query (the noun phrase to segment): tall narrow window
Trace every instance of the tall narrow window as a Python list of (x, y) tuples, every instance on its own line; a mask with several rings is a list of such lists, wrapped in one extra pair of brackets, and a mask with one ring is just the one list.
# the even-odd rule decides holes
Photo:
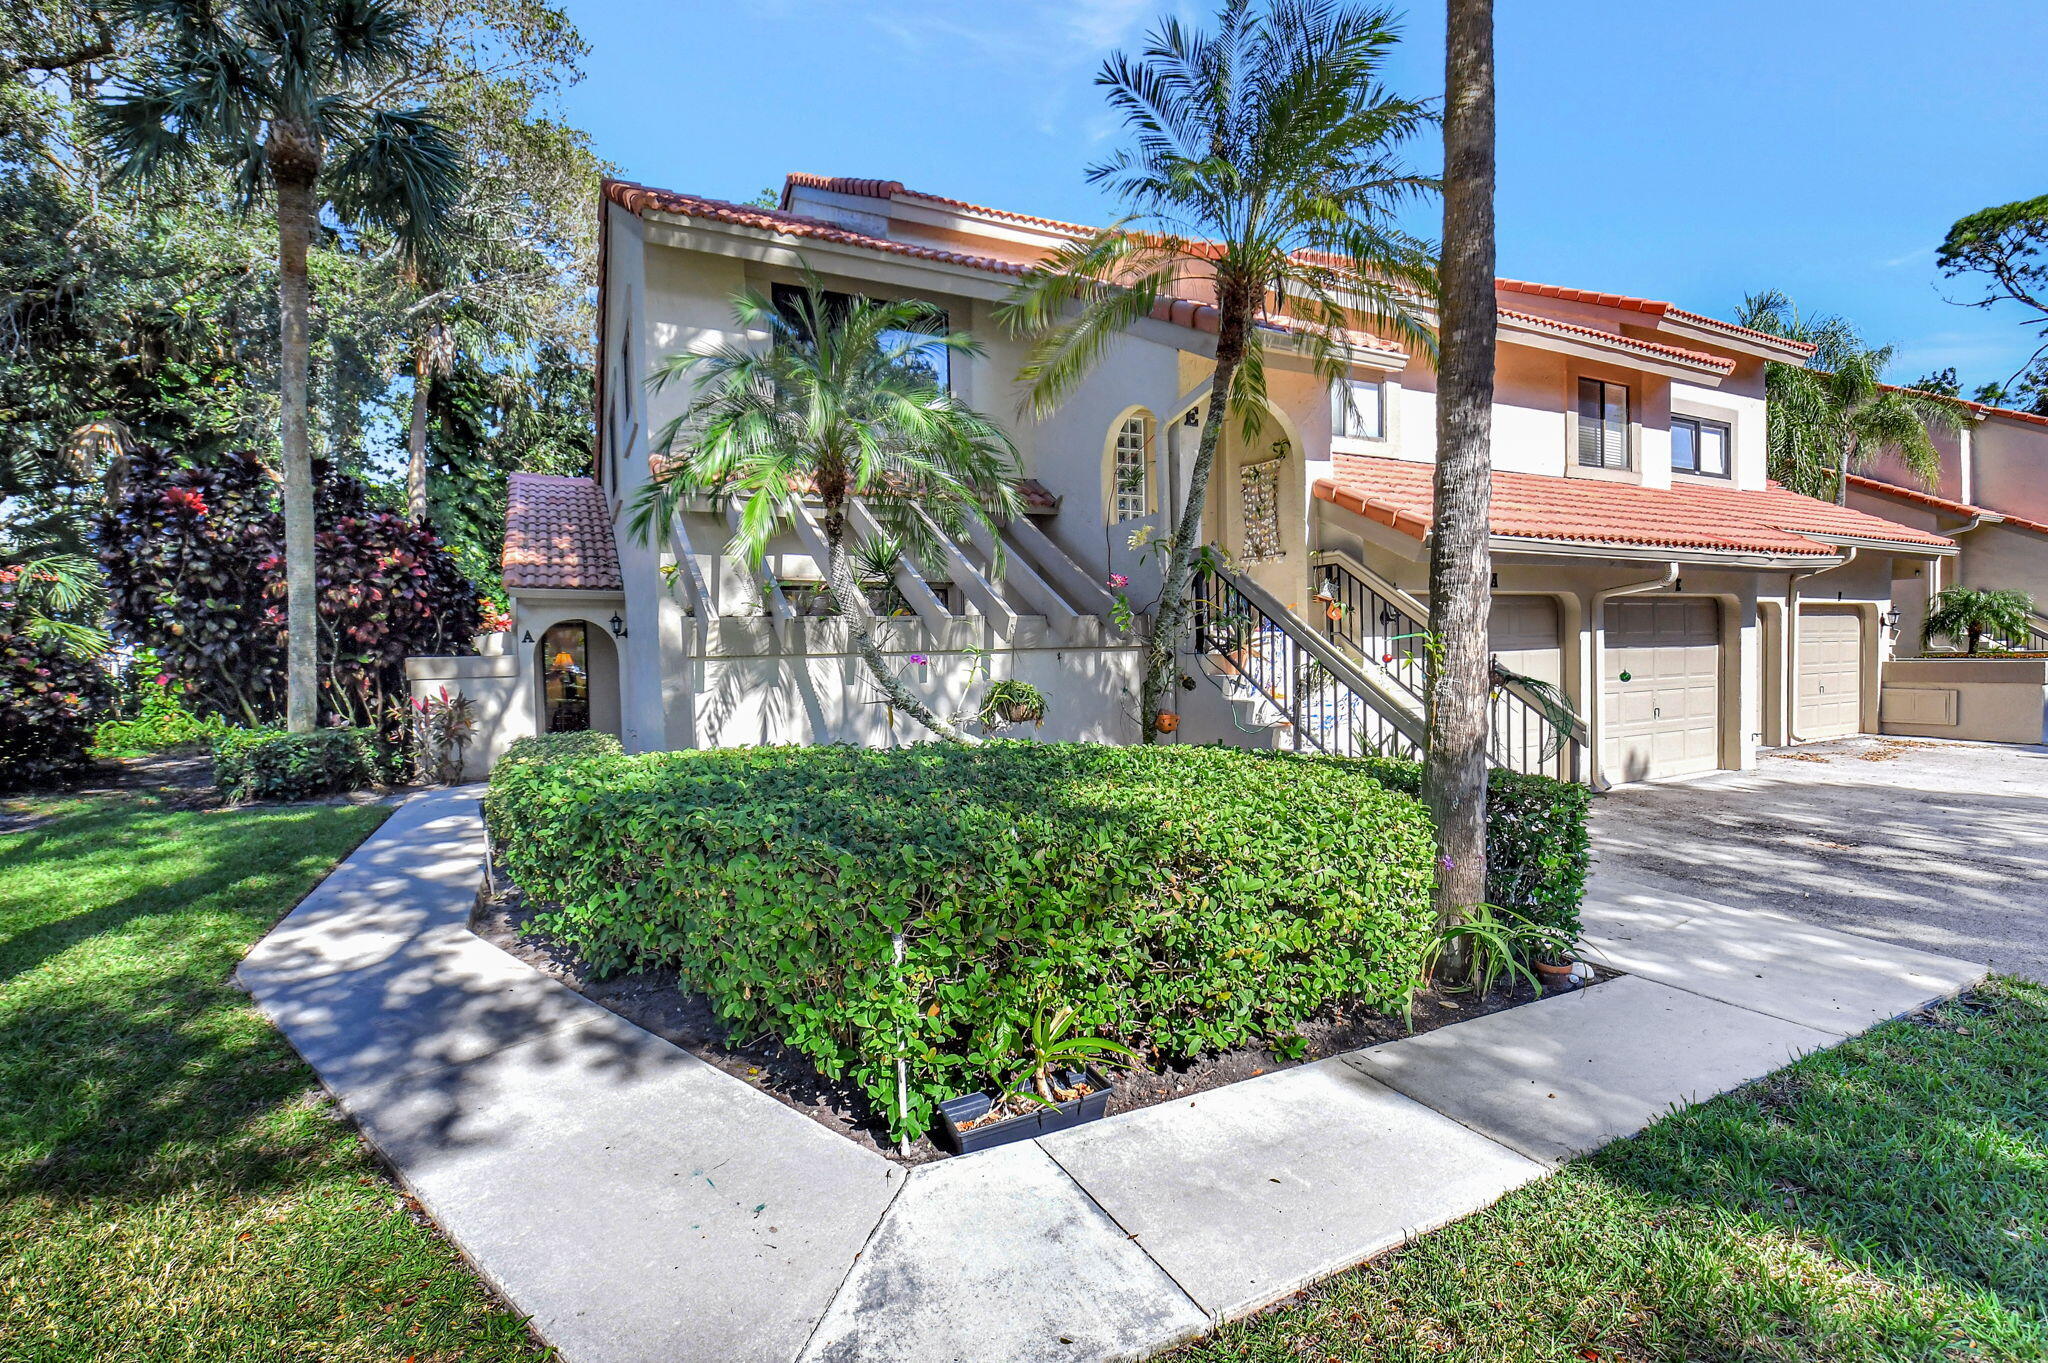
[(545, 732), (586, 731), (590, 726), (588, 650), (586, 628), (582, 622), (564, 622), (552, 626), (544, 633), (539, 649), (543, 688)]
[(1374, 440), (1385, 439), (1384, 387), (1380, 382), (1364, 380), (1345, 380), (1332, 389), (1333, 418), (1332, 433), (1339, 437)]
[(1118, 523), (1142, 519), (1149, 514), (1149, 468), (1150, 420), (1143, 415), (1133, 415), (1125, 420), (1118, 429), (1114, 447), (1112, 477), (1112, 520)]
[(1578, 464), (1585, 467), (1626, 470), (1630, 467), (1628, 443), (1628, 389), (1623, 385), (1582, 377), (1579, 382)]
[(1729, 453), (1730, 428), (1726, 424), (1694, 418), (1673, 416), (1671, 429), (1673, 470), (1723, 478), (1730, 474)]

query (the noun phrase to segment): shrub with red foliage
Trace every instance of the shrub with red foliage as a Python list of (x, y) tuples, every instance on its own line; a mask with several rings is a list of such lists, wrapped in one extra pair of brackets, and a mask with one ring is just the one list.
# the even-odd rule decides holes
[[(253, 456), (237, 453), (188, 467), (162, 451), (138, 450), (132, 456), (123, 494), (101, 516), (102, 558), (108, 570), (112, 613), (123, 632), (154, 649), (193, 709), (246, 725), (273, 722), (283, 714), (286, 686), (286, 584), (283, 559), (283, 520), (274, 483)], [(403, 663), (408, 655), (467, 654), (482, 623), (476, 592), (429, 529), (371, 506), (364, 485), (349, 476), (317, 469), (316, 553), (322, 722), (377, 723), (390, 701), (405, 694)]]

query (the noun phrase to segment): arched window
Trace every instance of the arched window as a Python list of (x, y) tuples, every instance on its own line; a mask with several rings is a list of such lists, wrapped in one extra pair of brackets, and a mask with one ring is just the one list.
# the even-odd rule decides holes
[(1140, 413), (1131, 415), (1122, 422), (1117, 432), (1112, 455), (1110, 516), (1113, 523), (1140, 520), (1150, 513), (1150, 447), (1151, 422), (1148, 416)]

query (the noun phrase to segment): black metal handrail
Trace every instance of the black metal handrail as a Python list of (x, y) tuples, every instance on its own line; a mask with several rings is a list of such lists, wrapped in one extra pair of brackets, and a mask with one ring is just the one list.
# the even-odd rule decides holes
[(1370, 755), (1419, 758), (1420, 750), (1385, 708), (1391, 703), (1365, 694), (1338, 675), (1304, 645), (1305, 631), (1299, 622), (1275, 617), (1239, 589), (1222, 571), (1206, 566), (1200, 574), (1196, 632), (1197, 650), (1217, 661), (1227, 674), (1244, 682), (1282, 717), (1292, 749), (1353, 758)]
[[(1323, 579), (1315, 597), (1326, 637), (1382, 672), (1389, 681), (1426, 709), (1430, 665), (1427, 644), (1427, 621), (1402, 602), (1386, 596), (1339, 561), (1322, 564)], [(1559, 726), (1547, 710), (1522, 694), (1512, 682), (1496, 681), (1489, 703), (1489, 759), (1495, 766), (1572, 781), (1582, 780), (1582, 748), (1575, 725)]]

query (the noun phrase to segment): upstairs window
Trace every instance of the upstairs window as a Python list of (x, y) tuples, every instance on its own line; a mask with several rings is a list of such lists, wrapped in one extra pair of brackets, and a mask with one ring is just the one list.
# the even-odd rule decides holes
[(1582, 467), (1625, 470), (1631, 467), (1628, 444), (1629, 396), (1627, 386), (1590, 378), (1580, 378), (1579, 386), (1577, 463)]
[[(950, 350), (933, 340), (906, 353), (902, 362), (907, 369), (927, 375), (941, 391), (950, 391)], [(771, 295), (775, 309), (799, 329), (803, 329), (803, 289), (799, 286), (777, 283), (772, 286)], [(881, 344), (892, 351), (923, 336), (942, 336), (949, 331), (949, 316), (942, 310), (934, 315), (929, 332), (889, 331), (881, 334)], [(852, 300), (851, 295), (835, 291), (825, 291), (823, 297), (827, 316), (835, 319), (843, 315)]]
[(1142, 414), (1134, 414), (1123, 421), (1117, 432), (1113, 447), (1111, 519), (1113, 523), (1141, 520), (1149, 514), (1149, 470), (1150, 420)]
[(1345, 380), (1332, 388), (1332, 430), (1336, 437), (1382, 441), (1385, 437), (1385, 409), (1384, 386), (1375, 380)]
[(1673, 416), (1671, 430), (1673, 471), (1725, 478), (1730, 475), (1729, 447), (1730, 429), (1726, 424), (1697, 418)]

